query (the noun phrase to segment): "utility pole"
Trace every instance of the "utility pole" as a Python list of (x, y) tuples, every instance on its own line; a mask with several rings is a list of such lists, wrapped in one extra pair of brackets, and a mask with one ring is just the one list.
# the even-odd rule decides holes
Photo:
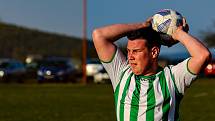
[(82, 48), (82, 75), (83, 73), (82, 82), (80, 83), (85, 84), (87, 83), (86, 68), (87, 52), (87, 0), (83, 0), (83, 33)]

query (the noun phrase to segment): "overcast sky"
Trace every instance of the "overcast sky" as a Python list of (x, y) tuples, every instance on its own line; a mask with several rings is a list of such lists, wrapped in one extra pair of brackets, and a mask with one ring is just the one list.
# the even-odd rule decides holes
[[(90, 40), (91, 38), (91, 33), (94, 28), (116, 23), (128, 23), (139, 22), (143, 21), (147, 18), (152, 15), (159, 10), (165, 8), (170, 8), (176, 10), (186, 17), (187, 21), (190, 26), (190, 33), (197, 37), (201, 37), (200, 31), (205, 30), (213, 26), (213, 21), (215, 21), (215, 1), (213, 0), (161, 0), (88, 0), (87, 9), (87, 19), (87, 27), (88, 31), (87, 35)], [(41, 30), (46, 31), (54, 32), (78, 37), (82, 37), (82, 0), (0, 0), (0, 20), (4, 22), (11, 23)], [(162, 52), (172, 52), (176, 52), (184, 50), (180, 44), (175, 45), (171, 50), (164, 48)]]

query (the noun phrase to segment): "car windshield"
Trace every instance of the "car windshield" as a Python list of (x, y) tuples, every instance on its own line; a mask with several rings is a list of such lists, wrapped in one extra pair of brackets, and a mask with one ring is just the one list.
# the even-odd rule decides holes
[(6, 62), (2, 62), (1, 64), (0, 62), (0, 68), (6, 68), (10, 67), (10, 64)]
[(48, 67), (57, 67), (66, 68), (67, 66), (66, 62), (64, 61), (45, 61), (43, 62), (42, 62), (41, 66)]
[(87, 60), (87, 63), (90, 64), (101, 64), (99, 60), (95, 59), (91, 59), (93, 60)]

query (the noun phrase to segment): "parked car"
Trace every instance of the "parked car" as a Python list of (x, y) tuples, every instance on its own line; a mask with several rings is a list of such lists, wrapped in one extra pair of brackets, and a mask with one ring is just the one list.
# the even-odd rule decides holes
[(37, 72), (37, 78), (39, 83), (42, 83), (47, 81), (64, 82), (69, 82), (67, 81), (75, 82), (76, 80), (75, 76), (76, 74), (76, 70), (70, 59), (66, 58), (53, 57), (51, 58), (47, 58), (43, 60)]
[(88, 80), (93, 80), (95, 74), (97, 74), (101, 69), (102, 71), (103, 67), (99, 60), (97, 59), (89, 59), (87, 60), (86, 69), (86, 73)]
[(110, 83), (110, 79), (109, 76), (104, 68), (103, 69), (99, 71), (99, 72), (94, 75), (94, 83), (100, 84), (103, 83)]
[(33, 59), (32, 61), (25, 64), (27, 73), (27, 76), (25, 77), (32, 79), (36, 79), (37, 77), (37, 72), (39, 68), (43, 61), (43, 59)]
[(1, 81), (6, 82), (14, 81), (19, 82), (23, 82), (24, 76), (25, 78), (26, 69), (23, 63), (20, 61), (13, 59), (0, 59), (0, 77)]
[(215, 59), (213, 60), (208, 64), (204, 70), (204, 75), (207, 76), (214, 76), (215, 78)]

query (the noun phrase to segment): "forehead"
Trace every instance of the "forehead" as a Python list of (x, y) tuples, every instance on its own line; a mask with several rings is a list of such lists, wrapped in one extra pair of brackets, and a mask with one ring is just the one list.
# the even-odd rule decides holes
[(146, 44), (146, 40), (144, 39), (137, 39), (133, 40), (128, 40), (127, 48), (129, 49), (140, 48), (145, 48), (147, 43)]

